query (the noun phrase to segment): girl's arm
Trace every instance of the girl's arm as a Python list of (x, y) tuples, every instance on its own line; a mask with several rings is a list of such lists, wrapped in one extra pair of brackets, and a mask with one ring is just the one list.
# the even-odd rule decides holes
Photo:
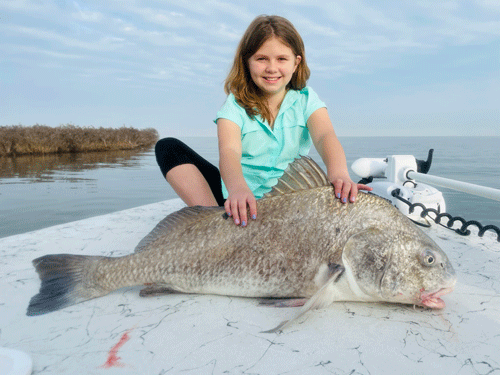
[(316, 149), (320, 155), (327, 168), (327, 175), (329, 180), (333, 183), (335, 190), (335, 195), (342, 200), (342, 202), (347, 203), (347, 199), (354, 203), (359, 189), (360, 190), (372, 191), (372, 188), (362, 184), (357, 184), (352, 181), (349, 175), (347, 167), (345, 154), (334, 130), (326, 108), (319, 108), (308, 118), (307, 125)]
[(235, 123), (227, 119), (219, 118), (217, 122), (219, 149), (219, 165), (221, 176), (227, 189), (229, 194), (224, 205), (227, 214), (233, 217), (235, 224), (244, 226), (248, 223), (247, 209), (247, 205), (249, 206), (251, 218), (255, 219), (257, 214), (256, 199), (247, 184), (242, 173), (241, 162), (242, 149), (241, 144), (241, 130)]

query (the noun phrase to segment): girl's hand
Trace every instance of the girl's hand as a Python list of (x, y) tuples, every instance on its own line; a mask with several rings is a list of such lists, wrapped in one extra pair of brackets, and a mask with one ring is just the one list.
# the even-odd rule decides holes
[(355, 202), (357, 196), (358, 190), (363, 190), (370, 191), (374, 189), (366, 185), (362, 184), (358, 184), (354, 183), (348, 175), (337, 175), (330, 177), (329, 175), (329, 179), (334, 186), (335, 196), (340, 199), (343, 203), (347, 203), (349, 198), (349, 202)]
[(251, 218), (255, 221), (257, 213), (256, 200), (252, 192), (248, 187), (244, 187), (229, 193), (229, 195), (224, 204), (225, 209), (228, 216), (233, 217), (234, 223), (243, 227), (247, 225), (248, 221), (247, 210), (247, 206), (249, 207), (250, 213)]

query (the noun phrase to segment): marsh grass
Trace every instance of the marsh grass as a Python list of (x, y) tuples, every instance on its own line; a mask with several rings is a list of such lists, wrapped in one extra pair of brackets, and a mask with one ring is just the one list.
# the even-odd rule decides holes
[(158, 132), (151, 128), (140, 130), (131, 127), (107, 128), (82, 127), (70, 124), (53, 127), (37, 124), (29, 127), (20, 125), (6, 126), (0, 126), (0, 156), (33, 155), (60, 153), (71, 153), (97, 151), (127, 150), (151, 146), (158, 140)]

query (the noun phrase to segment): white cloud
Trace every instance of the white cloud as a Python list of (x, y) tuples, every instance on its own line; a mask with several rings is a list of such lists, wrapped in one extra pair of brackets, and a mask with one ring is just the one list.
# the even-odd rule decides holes
[(294, 25), (303, 38), (306, 35), (320, 35), (324, 38), (337, 38), (341, 37), (341, 33), (335, 28), (330, 25), (326, 25), (320, 24), (316, 21), (308, 18), (298, 13), (293, 12), (292, 16), (294, 20)]
[(154, 24), (161, 25), (167, 28), (180, 28), (201, 30), (205, 24), (196, 18), (189, 17), (182, 13), (166, 10), (159, 8), (142, 7), (135, 5), (126, 7), (127, 11), (140, 16), (143, 19)]
[(84, 50), (105, 51), (111, 51), (124, 47), (126, 41), (122, 38), (110, 36), (103, 36), (98, 38), (94, 41), (89, 42), (65, 36), (60, 33), (54, 31), (41, 29), (42, 28), (29, 27), (14, 25), (0, 25), (0, 28), (10, 32), (14, 34), (18, 34), (40, 40), (51, 42), (57, 42), (65, 46), (79, 48)]
[(142, 30), (132, 25), (127, 25), (120, 28), (122, 33), (134, 40), (136, 40), (139, 42), (145, 42), (157, 46), (182, 46), (186, 47), (196, 45), (197, 43), (195, 39), (191, 37), (186, 37), (182, 36), (177, 33), (170, 32), (166, 31), (156, 31)]
[(481, 7), (485, 9), (487, 11), (493, 11), (499, 13), (500, 13), (500, 2), (497, 0), (476, 0), (476, 4)]
[(326, 3), (322, 3), (321, 1), (314, 1), (314, 4), (326, 14), (329, 20), (337, 24), (347, 26), (351, 26), (355, 24), (356, 20), (356, 13), (354, 9), (350, 6), (346, 7), (344, 3), (334, 1)]
[(81, 10), (77, 12), (74, 12), (70, 15), (75, 19), (80, 21), (89, 22), (102, 22), (105, 18), (104, 14), (100, 12), (83, 11)]
[(67, 53), (59, 52), (34, 46), (26, 46), (10, 44), (4, 44), (0, 47), (10, 55), (30, 54), (39, 55), (44, 55), (52, 57), (59, 59), (68, 59), (72, 60), (81, 59), (87, 58), (87, 56), (80, 54)]
[(491, 13), (490, 7), (484, 7), (487, 2), (481, 1), (475, 2), (480, 7), (474, 8), (472, 2), (445, 2), (423, 1), (417, 1), (416, 3), (425, 13), (432, 22), (429, 26), (421, 28), (425, 31), (425, 35), (430, 36), (441, 43), (451, 42), (458, 45), (482, 43), (491, 41), (494, 38), (500, 36), (500, 21), (497, 14)]
[(54, 5), (50, 2), (43, 2), (27, 0), (2, 0), (0, 3), (0, 9), (6, 9), (12, 11), (18, 12), (33, 13), (39, 13), (41, 12), (46, 13), (49, 11), (54, 10)]
[(245, 28), (257, 15), (253, 12), (248, 10), (253, 8), (252, 4), (245, 1), (240, 5), (236, 5), (234, 1), (231, 2), (214, 0), (216, 1), (207, 1), (213, 8), (211, 12), (212, 14), (216, 14), (220, 13), (229, 15), (231, 20), (237, 20), (238, 23), (243, 23)]

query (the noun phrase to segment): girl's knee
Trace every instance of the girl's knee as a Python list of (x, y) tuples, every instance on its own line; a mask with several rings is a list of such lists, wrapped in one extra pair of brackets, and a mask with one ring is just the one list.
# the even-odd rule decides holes
[(155, 154), (157, 162), (164, 176), (173, 168), (178, 165), (192, 163), (191, 158), (192, 150), (191, 152), (190, 148), (181, 141), (175, 138), (169, 137), (161, 139), (156, 143), (155, 148)]
[(183, 144), (182, 142), (175, 138), (169, 137), (158, 140), (155, 146), (155, 153), (158, 154), (164, 154), (168, 153), (172, 150), (177, 150), (184, 145)]

